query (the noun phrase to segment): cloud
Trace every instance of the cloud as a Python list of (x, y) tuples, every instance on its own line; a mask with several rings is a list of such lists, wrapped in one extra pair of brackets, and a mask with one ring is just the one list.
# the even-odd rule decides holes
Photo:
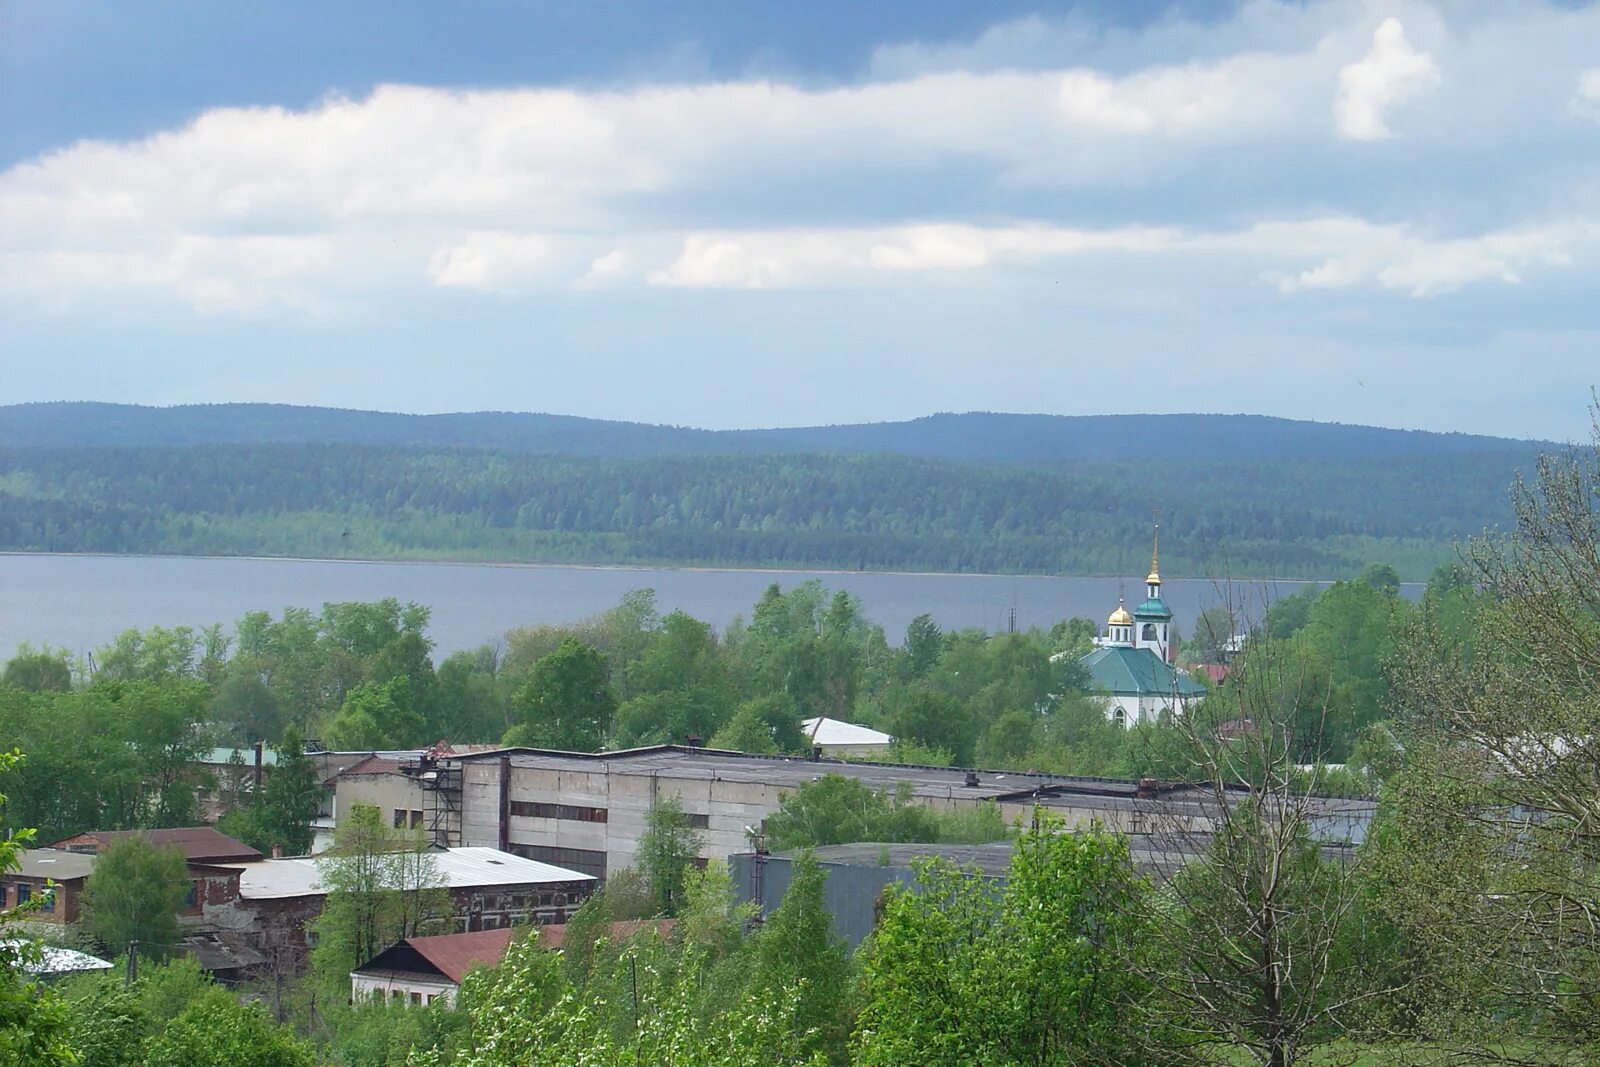
[(551, 259), (553, 244), (545, 235), (481, 232), (468, 235), (464, 240), (442, 246), (435, 251), (429, 263), (429, 275), (434, 285), (451, 288), (495, 289), (536, 278)]
[[(1375, 33), (1365, 0), (1293, 4), (1248, 0), (1231, 17), (1202, 24), (1169, 17), (1134, 31), (1035, 18), (994, 28), (967, 45), (885, 51), (861, 82), (820, 86), (771, 79), (645, 84), (601, 90), (544, 86), (480, 91), (387, 84), (360, 98), (332, 97), (308, 108), (237, 107), (209, 109), (184, 126), (125, 143), (82, 141), (0, 172), (0, 293), (63, 308), (110, 297), (177, 302), (203, 314), (331, 313), (366, 302), (411, 301), (439, 288), (507, 294), (598, 287), (765, 289), (864, 284), (1018, 269), (1065, 258), (1190, 256), (1208, 234), (1223, 254), (1257, 258), (1213, 273), (1248, 284), (1268, 273), (1285, 293), (1344, 283), (1424, 294), (1559, 263), (1571, 243), (1561, 235), (1525, 247), (1509, 235), (1545, 232), (1526, 220), (1583, 216), (1594, 147), (1574, 134), (1570, 114), (1600, 116), (1600, 73), (1582, 42), (1600, 36), (1600, 12), (1485, 1), (1461, 15), (1420, 0), (1395, 0)], [(1452, 158), (1450, 197), (1433, 196), (1434, 179), (1401, 153), (1377, 153), (1352, 175), (1341, 139), (1386, 138), (1396, 110), (1409, 102), (1408, 145)], [(1351, 246), (1284, 250), (1243, 239), (1312, 215), (1366, 226)], [(1511, 139), (1541, 164), (1540, 204), (1503, 146)], [(1399, 16), (1438, 57), (1412, 47)], [(1336, 93), (1334, 129), (1326, 122), (1330, 91)], [(1428, 233), (1466, 233), (1460, 245)]]
[(1393, 134), (1386, 122), (1386, 113), (1397, 103), (1438, 86), (1441, 80), (1438, 69), (1429, 55), (1416, 51), (1407, 40), (1400, 20), (1389, 16), (1381, 22), (1374, 34), (1371, 49), (1363, 59), (1342, 68), (1339, 73), (1339, 91), (1334, 106), (1338, 134), (1345, 139), (1367, 141), (1391, 138)]
[(1569, 111), (1578, 116), (1600, 122), (1600, 67), (1585, 70), (1579, 74), (1574, 92), (1569, 102)]
[(1594, 244), (1593, 225), (1580, 217), (1546, 225), (1499, 230), (1469, 237), (1437, 238), (1400, 225), (1376, 225), (1359, 219), (1333, 218), (1302, 222), (1262, 224), (1223, 242), (1261, 255), (1318, 260), (1314, 265), (1291, 271), (1268, 270), (1261, 276), (1286, 296), (1306, 291), (1373, 287), (1404, 292), (1414, 297), (1439, 296), (1479, 282), (1520, 283), (1526, 271), (1535, 267), (1559, 267), (1571, 264), (1578, 249)]
[[(1232, 231), (1133, 227), (1096, 231), (1034, 225), (993, 227), (935, 223), (889, 228), (715, 232), (687, 235), (677, 258), (648, 277), (650, 285), (702, 289), (773, 289), (881, 284), (911, 273), (958, 278), (976, 271), (1084, 259), (1103, 265), (1109, 257), (1141, 257), (1147, 278), (1162, 270), (1176, 277), (1202, 269), (1214, 284), (1233, 272), (1243, 283), (1254, 277), (1269, 283), (1285, 296), (1312, 290), (1385, 289), (1417, 298), (1436, 296), (1478, 283), (1518, 284), (1530, 268), (1567, 266), (1596, 243), (1592, 224), (1583, 218), (1459, 237), (1435, 236), (1403, 225), (1377, 224), (1353, 217), (1331, 217), (1263, 223)], [(1265, 261), (1285, 266), (1250, 267)]]
[(924, 272), (969, 272), (1001, 263), (1022, 263), (1091, 253), (1156, 251), (1176, 245), (1176, 231), (1135, 227), (1101, 232), (1045, 226), (980, 227), (949, 222), (884, 228), (693, 233), (684, 239), (681, 253), (670, 264), (648, 276), (651, 285), (696, 288), (772, 289), (808, 285), (839, 285), (870, 278)]

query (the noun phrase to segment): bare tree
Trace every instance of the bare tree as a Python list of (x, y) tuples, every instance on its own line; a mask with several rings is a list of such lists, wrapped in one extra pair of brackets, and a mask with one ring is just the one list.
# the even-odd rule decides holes
[(1357, 855), (1345, 838), (1358, 832), (1374, 806), (1370, 802), (1317, 796), (1315, 771), (1303, 772), (1293, 762), (1297, 732), (1320, 727), (1327, 695), (1301, 670), (1285, 646), (1256, 636), (1223, 687), (1174, 723), (1188, 746), (1189, 787), (1167, 789), (1153, 804), (1151, 847), (1171, 876), (1152, 898), (1156, 951), (1145, 964), (1166, 996), (1152, 1005), (1152, 1029), (1180, 1035), (1190, 1052), (1235, 1062), (1238, 1048), (1266, 1067), (1287, 1067), (1300, 1061), (1307, 1049), (1351, 1033), (1354, 1006), (1384, 992), (1337, 968), (1358, 902)]

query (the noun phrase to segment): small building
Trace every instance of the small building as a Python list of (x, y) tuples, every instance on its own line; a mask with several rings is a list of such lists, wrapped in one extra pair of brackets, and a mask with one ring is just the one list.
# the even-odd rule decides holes
[[(437, 849), (430, 852), (442, 887), (451, 896), (452, 922), (461, 931), (472, 932), (565, 922), (593, 893), (598, 883), (593, 876), (484, 847)], [(204, 926), (211, 929), (246, 932), (254, 949), (295, 969), (302, 963), (308, 948), (305, 925), (321, 913), (327, 892), (316, 858), (299, 857), (287, 859), (271, 859), (235, 867), (239, 890), (237, 900), (206, 909)]]
[(82, 915), (82, 895), (95, 861), (95, 856), (46, 849), (30, 849), (22, 852), (19, 858), (20, 868), (6, 873), (0, 883), (0, 907), (9, 908), (35, 901), (42, 902), (27, 915), (27, 921), (64, 925), (76, 923)]
[(867, 758), (882, 757), (888, 753), (893, 743), (892, 735), (863, 726), (824, 717), (802, 719), (802, 730), (812, 745), (820, 749), (824, 756), (839, 758)]
[[(452, 1006), (462, 980), (474, 967), (499, 965), (512, 941), (527, 930), (502, 929), (402, 939), (351, 973), (352, 1000), (377, 999), (422, 1007), (440, 998)], [(613, 922), (608, 935), (614, 941), (623, 941), (649, 930), (665, 936), (674, 927), (675, 919)], [(562, 924), (539, 927), (538, 946), (554, 950), (562, 947), (567, 926)]]
[[(38, 958), (24, 960), (20, 968), (27, 974), (47, 981), (72, 975), (112, 970), (113, 966), (111, 962), (77, 950), (42, 943), (37, 945)], [(22, 948), (27, 942), (14, 939), (0, 943), (12, 950)]]
[(188, 863), (207, 865), (245, 863), (262, 859), (261, 852), (209, 826), (138, 830), (91, 831), (51, 844), (50, 848), (79, 854), (98, 854), (107, 850), (111, 845), (135, 836), (142, 837), (154, 847), (177, 847)]

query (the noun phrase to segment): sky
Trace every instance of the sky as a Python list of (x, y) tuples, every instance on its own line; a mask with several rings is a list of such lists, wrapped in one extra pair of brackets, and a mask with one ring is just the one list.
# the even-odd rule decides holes
[(1032, 3), (652, 0), (206, 3), (0, 0), (0, 403), (84, 399), (160, 404), (258, 400), (404, 411), (525, 410), (720, 428), (904, 419), (937, 411), (1228, 412), (1561, 440), (1586, 438), (1600, 372), (1600, 5), (1540, 0), (1357, 0)]

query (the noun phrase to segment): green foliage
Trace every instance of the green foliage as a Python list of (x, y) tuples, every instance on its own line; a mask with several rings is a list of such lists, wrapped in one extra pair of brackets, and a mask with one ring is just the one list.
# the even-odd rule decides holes
[(100, 854), (85, 887), (86, 928), (96, 941), (118, 954), (137, 941), (139, 954), (160, 960), (176, 950), (180, 935), (177, 916), (184, 903), (187, 886), (187, 865), (181, 851), (173, 846), (155, 847), (139, 834), (115, 842)]
[[(15, 938), (13, 926), (40, 902), (6, 908), (0, 900), (0, 1067), (53, 1067), (74, 1062), (67, 1041), (68, 1015), (59, 997), (32, 980), (23, 969), (25, 964), (37, 958), (37, 950), (28, 943)], [(0, 835), (0, 875), (20, 867), (20, 854), (33, 843), (34, 830), (22, 829)], [(20, 751), (0, 751), (0, 777), (24, 761)], [(0, 793), (0, 811), (6, 807), (6, 797)]]
[[(453, 1056), (420, 1056), (419, 1062), (430, 1067), (451, 1063), (464, 1067), (556, 1067), (671, 1063), (683, 1067), (781, 1067), (822, 1062), (801, 1053), (793, 993), (785, 989), (772, 999), (740, 994), (728, 1009), (709, 1013), (702, 1009), (708, 962), (703, 952), (690, 946), (674, 956), (664, 953), (659, 943), (632, 943), (587, 990), (574, 987), (563, 975), (558, 956), (538, 948), (536, 938), (513, 943), (500, 967), (468, 975), (461, 999), (472, 1026), (471, 1043)], [(605, 997), (591, 990), (595, 984), (617, 994)]]
[(774, 851), (863, 841), (976, 843), (1004, 839), (1008, 833), (997, 806), (980, 804), (971, 809), (937, 812), (915, 801), (906, 782), (892, 794), (875, 791), (858, 780), (829, 773), (782, 798), (779, 811), (767, 819), (767, 846)]
[(359, 684), (349, 692), (339, 710), (327, 727), (328, 740), (335, 746), (347, 750), (399, 749), (425, 744), (426, 722), (413, 697), (410, 679), (398, 674), (381, 683), (373, 682)]
[(275, 1024), (262, 1008), (252, 1005), (243, 1005), (224, 997), (206, 997), (197, 1001), (174, 1019), (148, 1043), (146, 1067), (194, 1067), (201, 1064), (235, 1067), (312, 1067), (316, 1060), (311, 1048), (293, 1036), (290, 1031)]
[(515, 724), (506, 732), (503, 743), (570, 751), (597, 751), (608, 737), (616, 704), (610, 687), (605, 657), (595, 648), (569, 637), (550, 653), (537, 661), (511, 699), (510, 710)]
[(285, 728), (277, 750), (277, 762), (267, 777), (258, 803), (229, 813), (219, 820), (218, 828), (266, 854), (279, 847), (287, 857), (310, 853), (313, 839), (312, 824), (320, 807), (321, 789), (314, 762), (305, 755), (297, 730), (290, 726)]
[(1140, 953), (1144, 937), (1138, 902), (1147, 889), (1134, 874), (1125, 841), (1096, 832), (1069, 834), (1045, 817), (1019, 839), (1005, 890), (997, 891), (975, 873), (935, 862), (921, 866), (916, 889), (890, 891), (881, 923), (866, 947), (861, 981), (862, 1004), (854, 1035), (855, 1062), (863, 1067), (897, 1064), (1036, 1064), (1161, 1062), (1146, 1052), (1148, 1036), (1134, 1012), (1151, 993), (1148, 983), (1126, 964)]
[(810, 745), (801, 725), (799, 714), (787, 694), (779, 693), (753, 698), (741, 703), (727, 723), (712, 736), (710, 743), (711, 748), (759, 754), (804, 754)]
[(895, 737), (927, 748), (948, 750), (957, 766), (972, 766), (974, 762), (978, 724), (968, 707), (954, 697), (920, 685), (903, 697), (894, 715), (892, 731)]
[(639, 840), (636, 861), (649, 887), (658, 915), (675, 916), (682, 901), (686, 875), (704, 846), (703, 835), (691, 827), (678, 797), (665, 797), (657, 800), (647, 815), (646, 831)]
[(792, 863), (790, 880), (781, 902), (754, 938), (753, 952), (755, 957), (753, 988), (775, 999), (788, 989), (794, 990), (794, 1026), (807, 1036), (802, 1043), (802, 1051), (825, 1053), (831, 1062), (845, 1063), (849, 1022), (847, 1004), (852, 970), (845, 942), (836, 935), (823, 896), (825, 874), (809, 851), (804, 852)]
[(23, 643), (0, 672), (0, 685), (31, 692), (68, 691), (72, 684), (72, 669), (68, 651), (61, 649), (35, 649)]

